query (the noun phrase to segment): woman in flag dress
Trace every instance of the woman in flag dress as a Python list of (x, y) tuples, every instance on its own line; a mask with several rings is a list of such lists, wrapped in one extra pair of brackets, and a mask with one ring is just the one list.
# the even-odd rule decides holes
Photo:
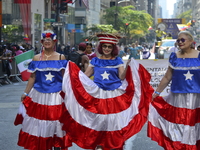
[[(177, 53), (172, 52), (169, 59), (169, 66), (167, 71), (153, 95), (153, 101), (150, 107), (148, 127), (148, 135), (151, 139), (155, 141), (166, 150), (200, 150), (200, 84), (199, 80), (200, 74), (200, 56), (199, 51), (195, 50), (192, 46), (194, 41), (193, 37), (190, 32), (186, 31), (181, 31), (178, 35), (177, 43), (180, 49)], [(168, 96), (164, 97), (160, 97), (159, 95), (170, 82), (171, 80), (171, 90)]]
[[(117, 44), (119, 40), (119, 37), (111, 34), (98, 34), (99, 42), (98, 51), (101, 55), (100, 57), (96, 57), (91, 60), (90, 64), (85, 73), (81, 72), (75, 64), (71, 62), (68, 63), (63, 80), (63, 96), (64, 100), (63, 111), (64, 109), (63, 115), (60, 120), (63, 124), (63, 128), (68, 134), (74, 143), (75, 143), (82, 148), (87, 149), (94, 149), (98, 144), (105, 149), (122, 149), (125, 141), (140, 131), (142, 127), (147, 120), (148, 108), (153, 91), (149, 83), (150, 79), (150, 75), (142, 66), (132, 59), (128, 61), (125, 68), (122, 59), (116, 55), (118, 55), (118, 49)], [(94, 74), (94, 82), (88, 78)]]
[(66, 132), (62, 130), (62, 126), (59, 121), (62, 111), (62, 97), (60, 96), (60, 92), (62, 88), (62, 82), (64, 70), (66, 68), (67, 62), (64, 56), (56, 52), (54, 49), (56, 42), (56, 35), (50, 30), (46, 30), (42, 35), (41, 41), (43, 45), (43, 49), (41, 53), (35, 56), (28, 66), (28, 70), (31, 74), (24, 92), (21, 97), (22, 104), (21, 105), (15, 121), (14, 125), (23, 124), (19, 134), (18, 145), (30, 150), (48, 150), (53, 148), (53, 146), (55, 150), (63, 149), (63, 150), (72, 145), (66, 134)]

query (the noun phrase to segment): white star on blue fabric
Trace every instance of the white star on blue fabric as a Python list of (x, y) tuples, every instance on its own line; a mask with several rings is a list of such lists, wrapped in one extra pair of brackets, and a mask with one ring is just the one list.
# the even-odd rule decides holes
[(186, 75), (185, 73), (184, 76), (187, 78), (184, 80), (188, 80), (188, 79), (192, 80), (192, 76), (195, 74), (191, 74), (189, 70)]
[(107, 77), (111, 74), (108, 74), (105, 70), (103, 74), (100, 75), (103, 77), (103, 81), (104, 79), (108, 79), (109, 81), (109, 77)]
[(51, 72), (48, 73), (50, 74), (45, 74), (46, 78), (46, 82), (48, 80), (52, 81), (52, 78), (55, 76), (51, 74)]

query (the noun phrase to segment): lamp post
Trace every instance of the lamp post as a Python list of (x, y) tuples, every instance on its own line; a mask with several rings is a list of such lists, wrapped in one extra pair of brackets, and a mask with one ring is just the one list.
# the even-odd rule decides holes
[(116, 30), (117, 26), (117, 19), (118, 13), (117, 12), (118, 0), (115, 0), (115, 7), (114, 20), (115, 18), (114, 23), (114, 27)]

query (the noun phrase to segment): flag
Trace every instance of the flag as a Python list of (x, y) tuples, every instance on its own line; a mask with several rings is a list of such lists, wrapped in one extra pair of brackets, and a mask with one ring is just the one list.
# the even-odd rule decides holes
[(181, 31), (183, 31), (191, 27), (190, 26), (189, 24), (177, 24), (178, 29)]
[(63, 2), (72, 3), (72, 0), (67, 0)]
[(89, 10), (89, 4), (88, 0), (82, 0), (82, 1), (84, 4), (87, 10), (88, 8)]
[(147, 120), (148, 109), (151, 99), (151, 95), (153, 92), (153, 90), (149, 83), (151, 77), (149, 73), (147, 72), (143, 66), (133, 59), (132, 59), (129, 66), (127, 71), (126, 78), (122, 84), (127, 84), (123, 86), (123, 90), (119, 88), (114, 90), (104, 90), (100, 88), (91, 80), (77, 67), (75, 63), (69, 62), (65, 71), (63, 82), (63, 92), (67, 94), (60, 93), (64, 99), (63, 108), (63, 115), (60, 120), (63, 124), (63, 128), (68, 134), (76, 144), (85, 149), (94, 149), (97, 145), (101, 145), (105, 148), (121, 148), (126, 140), (134, 135), (140, 131)]
[(82, 6), (82, 1), (85, 6), (87, 10), (88, 8), (89, 10), (89, 1), (87, 0), (79, 0), (79, 5)]
[(26, 35), (25, 33), (24, 40), (29, 40), (27, 33)]
[(29, 71), (28, 73), (27, 71), (29, 62), (30, 63), (31, 62), (34, 55), (34, 51), (32, 50), (30, 50), (17, 56), (15, 56), (15, 59), (19, 70), (21, 74), (22, 78), (23, 81), (27, 81), (29, 79), (30, 75)]
[(150, 25), (148, 29), (148, 30), (152, 30), (153, 29)]
[(30, 4), (31, 2), (31, 0), (14, 0), (14, 3), (18, 3), (19, 5), (19, 3), (24, 4)]

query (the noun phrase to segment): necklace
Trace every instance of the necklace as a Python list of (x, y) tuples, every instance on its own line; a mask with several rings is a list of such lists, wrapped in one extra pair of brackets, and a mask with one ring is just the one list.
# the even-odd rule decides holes
[(47, 61), (48, 59), (48, 58), (52, 56), (52, 54), (50, 55), (46, 55), (45, 53), (46, 59)]

